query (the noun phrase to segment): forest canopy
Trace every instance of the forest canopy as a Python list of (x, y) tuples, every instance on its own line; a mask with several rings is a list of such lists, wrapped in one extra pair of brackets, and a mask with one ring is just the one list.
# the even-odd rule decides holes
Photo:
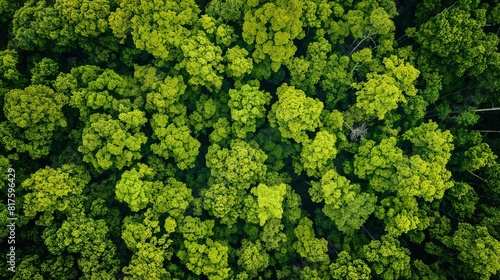
[(0, 0), (0, 165), (2, 172), (0, 215), (2, 246), (1, 279), (294, 279), (491, 279), (500, 276), (500, 51), (500, 1), (477, 0), (346, 0), (340, 1), (318, 0)]

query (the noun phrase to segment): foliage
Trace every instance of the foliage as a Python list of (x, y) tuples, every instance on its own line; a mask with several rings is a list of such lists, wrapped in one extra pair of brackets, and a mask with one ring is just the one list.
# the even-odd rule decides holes
[(90, 176), (83, 168), (69, 165), (65, 165), (60, 168), (56, 169), (48, 167), (38, 170), (22, 183), (23, 188), (29, 191), (25, 196), (24, 212), (27, 217), (35, 217), (38, 212), (51, 215), (56, 211), (71, 213), (76, 208), (81, 207), (82, 202), (80, 198), (84, 191), (85, 186), (90, 182)]
[(83, 131), (82, 140), (82, 145), (77, 149), (84, 154), (83, 161), (91, 163), (96, 170), (101, 171), (107, 170), (113, 168), (120, 170), (126, 166), (130, 166), (136, 160), (141, 159), (141, 145), (146, 143), (147, 137), (140, 131), (140, 127), (147, 122), (143, 112), (139, 111), (135, 111), (128, 113), (122, 113), (119, 120), (115, 119), (109, 115), (103, 114), (94, 114), (90, 116), (90, 121)]
[(260, 6), (253, 7), (245, 12), (244, 19), (242, 37), (247, 44), (252, 45), (255, 49), (252, 54), (252, 57), (256, 63), (264, 61), (270, 63), (270, 67), (273, 72), (277, 72), (282, 63), (285, 62), (293, 56), (296, 50), (296, 46), (292, 43), (294, 39), (301, 39), (303, 36), (302, 23), (300, 19), (302, 12), (302, 1), (293, 0), (291, 1), (278, 1), (266, 3)]
[(261, 226), (265, 225), (266, 221), (273, 218), (281, 219), (283, 214), (283, 209), (282, 204), (283, 200), (286, 190), (286, 186), (287, 185), (283, 184), (276, 186), (269, 187), (263, 184), (259, 184), (259, 185), (251, 190), (251, 193), (257, 196), (258, 208), (258, 215), (260, 222)]
[(302, 218), (297, 226), (294, 230), (294, 234), (297, 240), (293, 245), (294, 248), (300, 256), (310, 262), (326, 262), (330, 259), (326, 253), (327, 251), (327, 242), (324, 238), (319, 239), (315, 237), (314, 229), (312, 228), (313, 222), (307, 218)]
[(407, 277), (411, 274), (410, 267), (410, 258), (408, 249), (400, 247), (399, 241), (389, 236), (385, 235), (379, 240), (373, 240), (362, 248), (362, 253), (368, 262), (373, 264), (372, 268), (374, 273), (386, 279), (395, 279)]
[(2, 173), (0, 234), (8, 249), (16, 248), (15, 273), (10, 262), (1, 262), (0, 279), (315, 279), (496, 279), (500, 273), (500, 199), (499, 126), (500, 54), (498, 47), (500, 5), (496, 1), (284, 0), (50, 0), (0, 1), (0, 165)]
[(8, 121), (0, 123), (0, 137), (7, 150), (11, 150), (15, 149), (19, 152), (26, 152), (34, 159), (40, 158), (49, 154), (54, 132), (60, 128), (67, 126), (67, 122), (61, 108), (67, 103), (67, 97), (62, 94), (54, 92), (52, 89), (44, 85), (33, 85), (22, 90), (18, 89), (14, 89), (5, 94), (4, 99), (4, 114)]
[(268, 115), (269, 121), (272, 127), (278, 127), (281, 133), (282, 137), (294, 139), (295, 141), (300, 143), (308, 139), (306, 131), (313, 131), (321, 125), (320, 115), (324, 105), (321, 101), (306, 96), (304, 92), (286, 84), (283, 84), (277, 89), (276, 94), (279, 100), (272, 105), (271, 113)]
[(247, 133), (252, 133), (256, 131), (258, 125), (261, 124), (266, 111), (264, 106), (269, 104), (271, 97), (269, 93), (261, 91), (256, 87), (248, 85), (244, 85), (238, 90), (229, 90), (230, 99), (228, 105), (231, 110), (231, 117), (234, 122), (233, 123), (232, 128), (234, 132), (240, 138), (245, 138)]

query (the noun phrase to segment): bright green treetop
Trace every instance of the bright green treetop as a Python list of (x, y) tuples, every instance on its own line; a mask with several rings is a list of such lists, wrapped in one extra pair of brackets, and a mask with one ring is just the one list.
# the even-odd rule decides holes
[(206, 156), (206, 163), (209, 168), (212, 176), (219, 182), (236, 186), (239, 188), (247, 189), (252, 185), (264, 177), (268, 167), (264, 163), (268, 156), (261, 150), (241, 140), (233, 140), (230, 144), (230, 149), (222, 148), (216, 144), (209, 146), (207, 155)]
[[(123, 222), (124, 228), (121, 236), (128, 248), (134, 253), (129, 264), (122, 269), (128, 278), (135, 279), (163, 279), (171, 275), (164, 267), (163, 262), (171, 258), (173, 253), (168, 250), (172, 240), (168, 239), (171, 231), (166, 227), (167, 234), (161, 231), (160, 223), (157, 215), (148, 210), (143, 215), (127, 216)], [(167, 218), (166, 223), (173, 219)]]
[(489, 279), (499, 271), (500, 271), (500, 241), (499, 241), (491, 236), (486, 227), (480, 226), (474, 226), (470, 224), (462, 222), (458, 224), (458, 228), (453, 234), (453, 236), (447, 236), (443, 237), (443, 243), (448, 247), (458, 253), (458, 259), (468, 268), (465, 270), (472, 270), (474, 273), (467, 275), (470, 277), (478, 277), (481, 279)]
[(247, 278), (253, 278), (257, 276), (257, 273), (263, 270), (268, 267), (269, 263), (269, 256), (266, 252), (260, 241), (253, 242), (248, 240), (242, 240), (242, 247), (237, 251), (238, 259), (238, 265), (243, 269), (242, 277), (245, 273)]
[[(198, 140), (191, 135), (191, 131), (187, 125), (179, 125), (172, 123), (165, 127), (165, 123), (156, 122), (159, 123), (153, 127), (154, 133), (154, 137), (158, 139), (160, 142), (151, 145), (151, 150), (156, 154), (161, 156), (166, 159), (173, 157), (175, 160), (179, 169), (183, 170), (194, 167), (194, 163), (198, 154), (200, 146), (201, 145)], [(158, 117), (165, 117), (165, 115), (155, 115)]]
[(467, 73), (473, 76), (479, 75), (487, 69), (488, 62), (497, 50), (497, 46), (499, 41), (498, 37), (492, 33), (486, 33), (483, 31), (487, 22), (485, 9), (477, 8), (472, 12), (462, 8), (457, 5), (445, 9), (417, 28), (411, 28), (407, 30), (407, 34), (415, 39), (420, 46), (421, 50), (420, 61), (445, 75), (444, 83), (448, 84), (454, 76), (460, 77)]
[(248, 132), (252, 133), (256, 131), (257, 126), (262, 123), (266, 113), (266, 109), (265, 106), (269, 104), (271, 97), (269, 93), (260, 90), (256, 87), (249, 85), (245, 85), (238, 89), (233, 89), (229, 90), (230, 99), (228, 103), (231, 110), (231, 117), (234, 122), (232, 126), (234, 133), (240, 138), (245, 138)]
[(327, 131), (319, 131), (313, 140), (306, 140), (303, 144), (303, 148), (301, 152), (301, 157), (300, 157), (303, 168), (306, 170), (308, 176), (319, 176), (324, 173), (328, 166), (336, 156), (337, 152), (335, 145), (336, 139), (335, 135), (331, 134)]
[(206, 238), (211, 237), (213, 234), (214, 220), (206, 220), (202, 221), (200, 218), (196, 217), (189, 216), (185, 216), (182, 221), (179, 225), (178, 232), (181, 233), (185, 240), (190, 241), (197, 241)]
[(286, 190), (286, 185), (284, 184), (279, 185), (275, 186), (268, 186), (264, 184), (260, 184), (251, 190), (251, 193), (257, 196), (258, 210), (258, 216), (260, 221), (260, 225), (263, 226), (268, 220), (272, 218), (276, 218), (281, 219), (283, 214), (283, 208), (282, 204), (283, 200)]
[(221, 219), (221, 223), (231, 226), (236, 223), (244, 197), (243, 192), (231, 186), (227, 186), (223, 184), (218, 183), (211, 185), (207, 190), (203, 190), (201, 194), (203, 198), (203, 207), (213, 216)]
[(185, 241), (180, 251), (178, 251), (177, 255), (190, 271), (197, 275), (206, 275), (211, 280), (217, 280), (228, 279), (230, 270), (228, 266), (228, 246), (224, 245), (219, 242), (207, 238), (205, 243), (200, 243), (188, 241)]
[(361, 253), (367, 261), (371, 264), (371, 268), (374, 273), (384, 279), (392, 279), (407, 278), (411, 275), (409, 250), (400, 246), (400, 242), (396, 239), (387, 235), (383, 235), (380, 240), (373, 240), (362, 248)]
[(247, 50), (238, 46), (233, 47), (228, 49), (225, 56), (224, 55), (224, 60), (228, 62), (226, 67), (226, 71), (229, 76), (237, 79), (242, 77), (246, 74), (250, 74), (253, 67), (253, 60), (247, 57), (249, 53)]
[(116, 257), (116, 248), (112, 241), (108, 238), (108, 228), (104, 220), (95, 220), (85, 216), (82, 212), (71, 216), (60, 225), (60, 228), (50, 227), (43, 232), (42, 236), (45, 240), (45, 245), (52, 254), (58, 255), (64, 252), (79, 254), (80, 256), (78, 263), (79, 268), (85, 275), (84, 279), (91, 279), (95, 278), (104, 279), (112, 279), (114, 273), (118, 271), (118, 266), (119, 262)]
[(190, 28), (194, 25), (200, 11), (194, 0), (186, 1), (162, 0), (158, 1), (134, 0), (120, 1), (120, 7), (110, 14), (109, 21), (110, 27), (117, 38), (121, 39), (123, 44), (130, 33), (136, 48), (146, 51), (156, 57), (168, 61), (178, 58), (178, 50), (183, 42), (191, 33)]
[(300, 143), (308, 139), (306, 132), (309, 131), (313, 131), (321, 125), (320, 116), (323, 108), (323, 104), (321, 101), (306, 96), (304, 92), (286, 84), (282, 84), (277, 90), (276, 93), (279, 100), (272, 105), (272, 109), (268, 116), (271, 126), (276, 127), (277, 126), (281, 133), (282, 137), (287, 138), (291, 138)]
[(211, 91), (216, 91), (221, 89), (223, 77), (220, 75), (224, 69), (223, 65), (220, 63), (223, 61), (221, 48), (209, 41), (204, 32), (200, 32), (195, 36), (193, 36), (188, 39), (183, 40), (181, 48), (184, 58), (180, 63), (176, 65), (176, 69), (185, 69), (188, 73), (190, 77), (187, 82), (194, 86), (204, 86)]
[(367, 280), (372, 278), (370, 276), (371, 272), (370, 268), (362, 259), (353, 259), (347, 251), (341, 251), (338, 255), (336, 261), (329, 266), (333, 279), (363, 279)]
[(370, 73), (367, 74), (367, 81), (356, 85), (357, 91), (356, 107), (362, 110), (362, 113), (370, 117), (376, 117), (381, 120), (385, 117), (386, 113), (397, 108), (399, 103), (403, 103), (407, 102), (405, 96), (413, 96), (418, 93), (413, 84), (421, 72), (413, 67), (413, 66), (394, 56), (382, 59), (386, 69), (385, 73), (380, 74)]
[(110, 13), (111, 0), (102, 0), (94, 1), (88, 0), (78, 1), (56, 0), (54, 6), (54, 7), (60, 14), (61, 18), (67, 25), (71, 26), (75, 33), (84, 37), (95, 37), (108, 30), (108, 17)]
[(116, 196), (119, 201), (127, 203), (132, 211), (136, 212), (146, 207), (150, 200), (153, 189), (153, 182), (146, 180), (154, 175), (153, 169), (144, 164), (138, 164), (137, 168), (133, 168), (124, 172), (121, 177), (116, 186)]
[(94, 114), (90, 116), (90, 121), (83, 131), (82, 144), (77, 150), (84, 154), (83, 161), (91, 163), (97, 171), (101, 171), (111, 169), (116, 169), (120, 170), (126, 166), (131, 166), (133, 162), (141, 158), (141, 148), (148, 138), (139, 130), (147, 121), (143, 112), (139, 111), (134, 111), (129, 113), (122, 113), (117, 120), (106, 114)]
[(19, 57), (18, 53), (14, 50), (7, 49), (0, 51), (0, 85), (3, 86), (9, 82), (17, 82), (21, 78), (21, 74), (19, 72), (17, 68), (17, 64), (19, 63)]
[(254, 61), (258, 63), (264, 60), (270, 61), (270, 65), (273, 72), (276, 72), (284, 62), (292, 57), (296, 51), (296, 47), (293, 43), (293, 39), (301, 39), (304, 35), (302, 28), (303, 25), (300, 19), (302, 12), (302, 2), (296, 0), (290, 1), (278, 0), (272, 2), (266, 3), (255, 9), (248, 10), (245, 14), (244, 18), (242, 38), (248, 44), (254, 45), (255, 49), (252, 54)]
[(22, 183), (22, 187), (28, 191), (24, 196), (24, 212), (27, 217), (35, 217), (37, 213), (46, 213), (51, 216), (55, 210), (67, 213), (71, 213), (74, 209), (82, 206), (81, 203), (83, 203), (81, 195), (83, 194), (85, 186), (89, 183), (90, 177), (88, 173), (80, 167), (69, 165), (65, 165), (60, 168), (55, 169), (50, 167), (46, 167), (37, 171)]
[(322, 238), (316, 238), (312, 225), (313, 225), (312, 221), (304, 216), (300, 221), (296, 228), (294, 229), (294, 233), (297, 240), (293, 245), (293, 247), (299, 255), (305, 259), (310, 262), (328, 262), (329, 258), (327, 252), (327, 241)]
[(8, 121), (0, 124), (0, 140), (8, 151), (15, 149), (19, 152), (27, 152), (32, 158), (36, 159), (45, 156), (49, 153), (53, 137), (54, 132), (60, 128), (66, 127), (67, 122), (62, 110), (63, 106), (67, 103), (68, 99), (65, 95), (55, 92), (50, 88), (44, 85), (29, 86), (24, 89), (15, 89), (8, 92), (4, 98), (4, 113)]
[(372, 194), (360, 192), (360, 186), (357, 184), (353, 184), (346, 178), (338, 174), (335, 170), (331, 169), (324, 174), (319, 182), (313, 182), (309, 192), (313, 201), (318, 202), (324, 201), (325, 205), (323, 211), (335, 224), (340, 231), (347, 233), (352, 233), (363, 225), (368, 217), (372, 214), (375, 208), (376, 197)]
[(177, 218), (182, 216), (185, 212), (193, 199), (192, 190), (187, 187), (186, 184), (171, 177), (162, 182), (153, 184), (153, 189), (151, 193), (150, 201), (153, 205), (153, 209), (158, 213), (168, 213), (172, 217)]

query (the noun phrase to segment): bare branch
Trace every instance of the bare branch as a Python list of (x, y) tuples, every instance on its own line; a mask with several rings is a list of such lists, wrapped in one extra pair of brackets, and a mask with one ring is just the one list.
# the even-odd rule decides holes
[(477, 178), (485, 182), (486, 182), (488, 181), (479, 176), (468, 170), (467, 169), (468, 172)]

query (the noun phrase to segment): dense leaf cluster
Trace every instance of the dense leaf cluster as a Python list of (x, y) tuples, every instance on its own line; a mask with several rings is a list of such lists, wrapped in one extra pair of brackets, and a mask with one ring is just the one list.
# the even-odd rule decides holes
[[(435, 0), (414, 1), (368, 0), (34, 0), (0, 2), (0, 169), (15, 168), (15, 180), (2, 176), (2, 185), (16, 184), (16, 273), (9, 271), (7, 261), (0, 262), (0, 279), (490, 279), (500, 275), (500, 164), (499, 160), (500, 64), (499, 42), (500, 8), (499, 1)], [(1, 188), (0, 221), (2, 242), (9, 240), (7, 188)]]

